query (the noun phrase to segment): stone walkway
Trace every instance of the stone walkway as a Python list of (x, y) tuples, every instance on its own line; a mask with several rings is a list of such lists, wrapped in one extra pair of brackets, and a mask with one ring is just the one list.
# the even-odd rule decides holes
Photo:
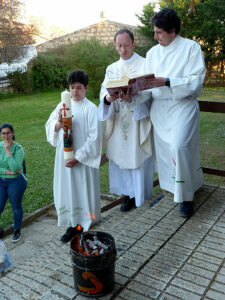
[[(118, 206), (102, 214), (103, 220), (92, 230), (108, 232), (114, 237), (117, 251), (117, 258), (115, 266), (115, 288), (111, 293), (99, 299), (107, 299), (130, 300), (165, 299), (169, 300), (184, 299), (190, 300), (201, 299), (225, 300), (225, 188), (212, 185), (204, 185), (202, 189), (197, 192), (195, 199), (195, 213), (191, 218), (186, 219), (179, 216), (179, 206), (173, 202), (171, 196), (167, 195), (159, 201), (155, 197), (140, 207), (127, 213), (122, 213)], [(10, 235), (4, 239), (14, 265), (13, 269), (0, 279), (0, 300), (18, 300), (23, 299), (36, 300), (60, 300), (68, 299), (79, 300), (87, 298), (77, 294), (74, 287), (69, 245), (62, 245), (58, 239), (64, 230), (57, 227), (57, 222), (55, 218), (44, 215), (24, 228), (22, 232), (23, 237), (16, 245), (12, 244)]]

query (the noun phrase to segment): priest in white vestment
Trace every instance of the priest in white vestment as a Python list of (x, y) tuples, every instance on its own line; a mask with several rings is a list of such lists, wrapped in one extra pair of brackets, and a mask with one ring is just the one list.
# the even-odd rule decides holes
[[(181, 216), (188, 217), (193, 213), (193, 206), (192, 202), (195, 191), (201, 187), (203, 183), (203, 175), (200, 163), (199, 144), (199, 128), (200, 124), (199, 111), (199, 106), (197, 100), (204, 82), (205, 74), (205, 66), (203, 54), (199, 45), (194, 41), (179, 36), (180, 24), (180, 20), (175, 11), (169, 8), (165, 8), (153, 16), (151, 23), (154, 27), (154, 38), (158, 41), (158, 45), (151, 48), (148, 52), (146, 58), (146, 66), (145, 73), (155, 73), (155, 79), (149, 81), (156, 87), (151, 90), (153, 99), (150, 115), (154, 129), (154, 138), (158, 175), (161, 188), (174, 194), (174, 201), (180, 204), (180, 212)], [(139, 103), (145, 100), (143, 95), (143, 99)]]
[(48, 142), (56, 148), (53, 189), (54, 193), (54, 200), (58, 216), (58, 226), (64, 226), (68, 227), (66, 233), (61, 237), (61, 241), (65, 243), (71, 240), (74, 234), (74, 228), (79, 224), (83, 227), (84, 231), (88, 230), (92, 224), (100, 219), (100, 208), (101, 210), (100, 199), (99, 168), (101, 156), (102, 144), (102, 136), (101, 123), (97, 118), (97, 106), (86, 98), (86, 92), (88, 85), (88, 75), (81, 70), (75, 70), (69, 75), (68, 80), (72, 97), (71, 105), (72, 113), (72, 130), (73, 138), (74, 158), (68, 161), (64, 162), (64, 150), (62, 122), (62, 103), (58, 104), (56, 108), (51, 114), (46, 124), (46, 133)]
[[(120, 55), (120, 59), (116, 62), (107, 67), (104, 81), (101, 88), (100, 95), (100, 104), (98, 110), (98, 117), (100, 121), (105, 121), (105, 126), (104, 137), (107, 149), (106, 154), (109, 160), (109, 172), (110, 192), (115, 194), (127, 196), (121, 206), (121, 211), (127, 211), (135, 206), (137, 207), (144, 203), (145, 200), (151, 198), (153, 185), (153, 176), (154, 170), (151, 143), (151, 122), (149, 117), (150, 103), (145, 103), (133, 112), (120, 100), (118, 94), (110, 96), (106, 88), (107, 82), (111, 80), (119, 80), (125, 77), (132, 77), (142, 74), (145, 59), (132, 51), (135, 45), (133, 33), (128, 30), (122, 29), (116, 33), (114, 40), (116, 49)], [(151, 92), (148, 92), (148, 98), (151, 99)]]

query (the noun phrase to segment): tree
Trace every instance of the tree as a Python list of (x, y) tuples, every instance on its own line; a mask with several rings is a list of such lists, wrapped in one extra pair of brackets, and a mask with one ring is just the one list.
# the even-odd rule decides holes
[(20, 22), (21, 18), (21, 10), (24, 4), (19, 0), (0, 0), (0, 50), (1, 60), (5, 62), (11, 62), (16, 59), (24, 56), (27, 48), (22, 46), (33, 44), (35, 42), (34, 37), (38, 32), (38, 28), (31, 24), (26, 25)]
[[(160, 9), (167, 7), (173, 8), (177, 13), (181, 21), (181, 30), (180, 34), (184, 37), (196, 40), (200, 44), (205, 55), (205, 59), (207, 68), (207, 75), (210, 76), (214, 65), (220, 65), (220, 79), (221, 83), (224, 83), (225, 48), (225, 9), (224, 0), (162, 0), (158, 2)], [(150, 18), (153, 16), (156, 5), (152, 4), (144, 6), (142, 15), (137, 15), (140, 21), (143, 25), (140, 29), (143, 34), (149, 36), (153, 36), (153, 28), (149, 24)]]

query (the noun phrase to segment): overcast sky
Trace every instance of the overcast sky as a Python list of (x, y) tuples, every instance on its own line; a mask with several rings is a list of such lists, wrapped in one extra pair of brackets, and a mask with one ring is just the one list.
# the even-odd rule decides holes
[(78, 0), (29, 0), (25, 0), (23, 1), (26, 5), (26, 9), (27, 15), (30, 15), (45, 18), (45, 22), (49, 25), (54, 25), (66, 27), (72, 31), (81, 28), (98, 23), (100, 20), (100, 13), (102, 10), (105, 14), (106, 19), (113, 21), (120, 22), (125, 24), (136, 25), (140, 24), (135, 14), (140, 14), (142, 11), (144, 6), (152, 1), (150, 0)]

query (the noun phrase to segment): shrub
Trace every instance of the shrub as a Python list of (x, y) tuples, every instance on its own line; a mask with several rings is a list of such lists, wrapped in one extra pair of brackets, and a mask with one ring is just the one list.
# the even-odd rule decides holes
[(102, 43), (94, 38), (90, 40), (82, 40), (74, 44), (75, 45), (68, 46), (67, 50), (65, 54), (65, 64), (70, 66), (70, 71), (78, 68), (84, 70), (88, 74), (90, 79), (89, 82), (89, 87), (93, 93), (93, 95), (95, 98), (99, 96), (102, 81), (104, 80), (105, 71), (107, 66), (113, 62), (118, 59), (118, 55), (113, 44), (107, 45), (102, 44)]
[(32, 83), (31, 79), (30, 74), (27, 70), (27, 72), (23, 72), (19, 70), (16, 71), (7, 73), (7, 76), (10, 82), (11, 88), (12, 88), (14, 93), (29, 93), (32, 89)]
[(41, 53), (36, 57), (38, 58), (34, 59), (33, 64), (31, 71), (32, 78), (34, 87), (34, 89), (39, 90), (47, 90), (57, 88), (65, 88), (67, 85), (66, 79), (68, 74), (68, 68), (65, 64), (65, 62), (64, 57), (57, 56), (50, 52), (44, 52), (46, 53)]

